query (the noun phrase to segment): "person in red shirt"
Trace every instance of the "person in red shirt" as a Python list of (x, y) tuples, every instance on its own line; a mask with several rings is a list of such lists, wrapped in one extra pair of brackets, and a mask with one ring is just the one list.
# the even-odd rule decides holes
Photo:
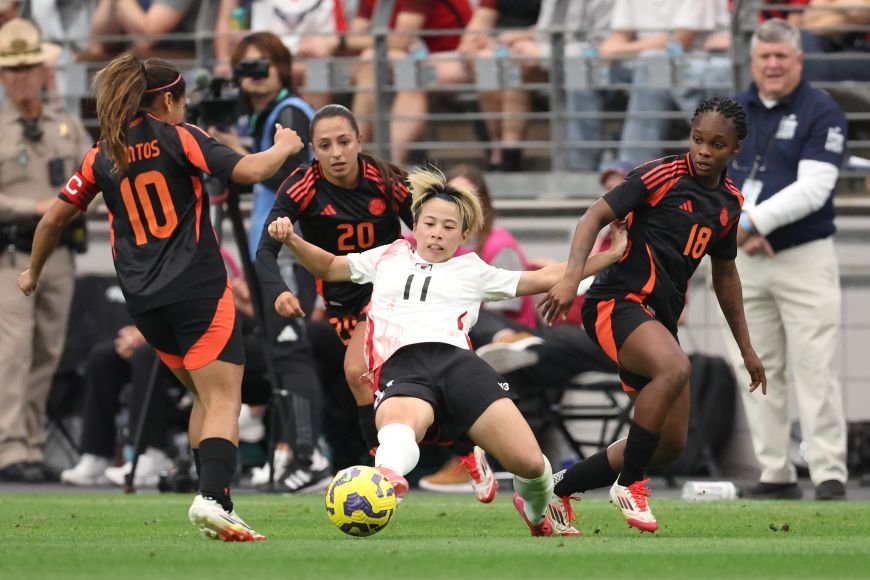
[(209, 213), (208, 196), (204, 195), (202, 172), (240, 183), (258, 183), (274, 174), (288, 157), (302, 149), (303, 143), (296, 133), (278, 125), (272, 148), (245, 157), (212, 139), (204, 130), (182, 121), (185, 114), (185, 81), (173, 64), (160, 59), (139, 60), (127, 54), (112, 61), (95, 76), (94, 88), (102, 138), (89, 152), (36, 227), (30, 267), (19, 276), (19, 288), (28, 296), (37, 288), (45, 263), (57, 244), (60, 232), (102, 192), (109, 214), (112, 251), (119, 282), (135, 324), (164, 363), (195, 396), (188, 428), (201, 485), (188, 514), (190, 519), (208, 537), (231, 541), (265, 540), (235, 514), (229, 490), (236, 464), (244, 348), (233, 302), (233, 295)]
[[(400, 59), (418, 51), (428, 54), (428, 62), (435, 68), (438, 86), (468, 82), (468, 71), (463, 62), (455, 53), (461, 38), (459, 32), (470, 21), (471, 9), (468, 0), (397, 0), (391, 17), (390, 26), (393, 32), (388, 39), (389, 59)], [(373, 40), (371, 36), (361, 36), (369, 31), (378, 0), (360, 0), (357, 17), (352, 21), (346, 43), (346, 48), (366, 61), (353, 71), (353, 82), (359, 89), (354, 95), (352, 110), (361, 122), (361, 133), (364, 142), (370, 142), (372, 135), (370, 119), (375, 109), (374, 94), (375, 76)], [(392, 118), (416, 117), (412, 119), (392, 120), (390, 131), (391, 155), (393, 161), (400, 164), (406, 163), (409, 155), (409, 145), (418, 139), (423, 132), (428, 105), (427, 94), (421, 90), (396, 91), (391, 110)], [(438, 35), (425, 35), (428, 30), (456, 30), (458, 34)]]

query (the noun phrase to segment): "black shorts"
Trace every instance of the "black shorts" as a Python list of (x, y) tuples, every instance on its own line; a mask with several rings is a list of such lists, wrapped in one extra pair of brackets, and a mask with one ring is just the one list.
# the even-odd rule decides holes
[(198, 299), (179, 302), (156, 308), (133, 316), (134, 322), (147, 341), (156, 351), (161, 360), (171, 369), (197, 370), (216, 360), (237, 364), (245, 364), (244, 344), (234, 305), (232, 291), (228, 283), (223, 295), (216, 299)]
[(432, 405), (435, 413), (435, 423), (426, 437), (443, 443), (458, 440), (494, 401), (504, 398), (516, 399), (507, 381), (484, 361), (471, 351), (442, 343), (421, 343), (406, 346), (395, 352), (376, 373), (376, 382), (378, 389), (375, 395), (376, 406), (392, 396), (410, 396), (426, 401)]
[[(625, 299), (600, 299), (586, 298), (581, 311), (584, 328), (587, 333), (615, 364), (619, 364), (618, 353), (632, 332), (642, 324), (656, 318), (652, 312), (641, 303)], [(618, 373), (625, 392), (638, 391), (651, 381), (649, 377), (637, 374), (620, 367)], [(676, 326), (662, 322), (665, 327), (676, 337)]]

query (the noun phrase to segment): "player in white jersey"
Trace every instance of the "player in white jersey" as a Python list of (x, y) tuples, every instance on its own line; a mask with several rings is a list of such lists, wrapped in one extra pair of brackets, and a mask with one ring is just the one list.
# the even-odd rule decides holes
[[(288, 218), (280, 218), (268, 225), (269, 236), (286, 244), (308, 270), (324, 280), (374, 284), (367, 324), (366, 351), (376, 391), (376, 420), (379, 444), (374, 463), (390, 480), (401, 497), (409, 488), (404, 476), (414, 468), (419, 458), (419, 441), (433, 437), (448, 440), (463, 434), (497, 459), (503, 467), (514, 473), (514, 505), (534, 535), (579, 535), (570, 524), (563, 526), (549, 518), (548, 506), (552, 493), (552, 471), (532, 432), (513, 401), (510, 385), (470, 349), (467, 333), (477, 319), (481, 301), (506, 299), (548, 291), (561, 277), (566, 264), (556, 264), (534, 271), (509, 271), (490, 266), (473, 253), (454, 257), (455, 252), (482, 224), (482, 210), (475, 194), (446, 182), (443, 176), (420, 170), (409, 175), (416, 250), (405, 239), (361, 253), (337, 256), (302, 240)], [(593, 275), (621, 257), (627, 243), (624, 228), (613, 227), (614, 243), (610, 251), (590, 258), (584, 271)]]

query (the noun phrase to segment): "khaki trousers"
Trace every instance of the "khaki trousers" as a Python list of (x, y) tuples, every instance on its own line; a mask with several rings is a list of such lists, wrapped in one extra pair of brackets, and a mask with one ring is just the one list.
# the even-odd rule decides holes
[(787, 372), (792, 381), (802, 433), (807, 446), (807, 459), (812, 482), (816, 485), (825, 480), (846, 481), (846, 424), (841, 385), (833, 368), (833, 363), (841, 320), (841, 295), (837, 262), (832, 238), (826, 238), (781, 251), (772, 257), (754, 256), (739, 252), (737, 264), (742, 283), (745, 312), (753, 346), (764, 364), (768, 381), (768, 394), (762, 397), (760, 389), (753, 393), (748, 392), (749, 377), (736, 345), (722, 316), (722, 326), (729, 357), (736, 375), (756, 456), (761, 468), (760, 481), (770, 483), (789, 483), (797, 480), (796, 469), (789, 459), (789, 392)]
[(53, 376), (63, 348), (75, 281), (74, 259), (66, 248), (58, 248), (47, 261), (37, 291), (29, 297), (22, 295), (17, 286), (18, 277), (31, 261), (28, 253), (16, 252), (14, 259), (10, 253), (0, 253), (0, 353), (0, 468), (19, 462), (41, 462), (43, 458), (45, 408)]

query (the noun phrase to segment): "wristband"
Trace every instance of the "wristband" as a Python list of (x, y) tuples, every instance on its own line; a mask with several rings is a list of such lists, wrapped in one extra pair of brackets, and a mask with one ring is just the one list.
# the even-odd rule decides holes
[(753, 233), (755, 230), (747, 212), (742, 212), (739, 220), (739, 224), (742, 229), (748, 233)]

